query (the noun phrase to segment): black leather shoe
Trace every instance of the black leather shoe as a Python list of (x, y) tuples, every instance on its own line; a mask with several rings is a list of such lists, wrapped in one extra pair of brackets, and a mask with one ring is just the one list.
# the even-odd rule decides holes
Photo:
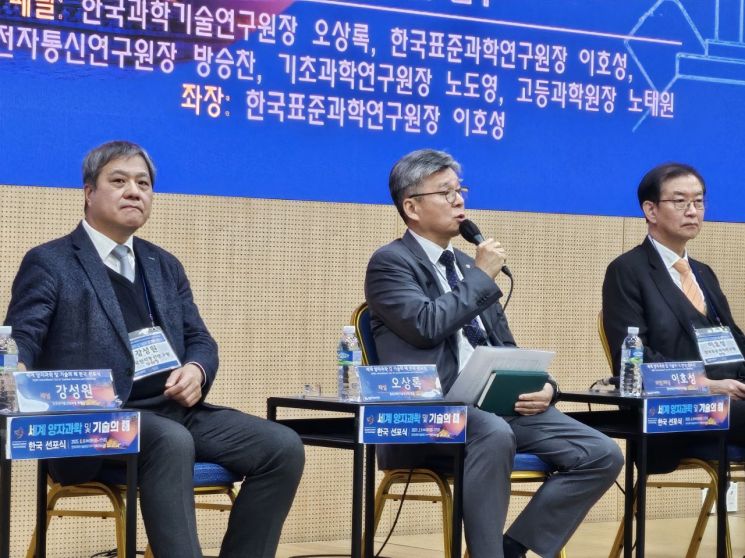
[(521, 544), (510, 537), (506, 535), (503, 538), (503, 548), (504, 558), (526, 558), (527, 549)]

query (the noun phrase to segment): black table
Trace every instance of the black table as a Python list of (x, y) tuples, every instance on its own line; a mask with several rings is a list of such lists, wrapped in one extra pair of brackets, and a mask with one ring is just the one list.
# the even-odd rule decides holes
[[(0, 558), (10, 558), (10, 550), (11, 487), (12, 461), (7, 459), (5, 450), (7, 438), (7, 419), (14, 416), (24, 416), (19, 414), (0, 414)], [(125, 558), (136, 558), (136, 534), (137, 522), (136, 518), (137, 502), (137, 454), (129, 454), (119, 457), (125, 460), (127, 469), (126, 512)], [(47, 460), (39, 460), (37, 467), (37, 497), (36, 524), (37, 534), (35, 554), (36, 558), (46, 558), (46, 518), (47, 496)], [(94, 411), (86, 411), (87, 414)]]
[[(637, 514), (636, 537), (636, 557), (643, 557), (645, 550), (645, 517), (648, 437), (653, 436), (665, 436), (666, 434), (648, 434), (643, 432), (643, 408), (645, 397), (621, 397), (618, 391), (608, 392), (561, 392), (559, 401), (621, 406), (618, 410), (601, 410), (582, 412), (571, 412), (567, 414), (611, 437), (625, 439), (627, 443), (626, 452), (624, 526), (624, 558), (632, 557), (633, 505), (634, 468), (637, 463)], [(724, 558), (726, 554), (726, 482), (728, 467), (728, 461), (725, 430), (705, 432), (708, 436), (717, 436), (719, 453), (718, 468), (717, 530), (717, 558)], [(690, 432), (685, 434), (694, 437), (703, 434), (698, 432)]]
[[(270, 397), (267, 401), (267, 418), (290, 427), (299, 434), (305, 445), (353, 450), (353, 486), (351, 556), (357, 558), (363, 556), (362, 543), (363, 493), (364, 497), (364, 556), (374, 557), (373, 543), (374, 538), (375, 445), (365, 445), (358, 440), (360, 413), (361, 406), (386, 405), (458, 405), (441, 401), (416, 401), (381, 403), (364, 403), (339, 400), (335, 398), (311, 397)], [(463, 446), (458, 444), (455, 450), (451, 556), (461, 556), (462, 512)], [(348, 415), (341, 417), (289, 419), (277, 419), (278, 408), (334, 412)]]

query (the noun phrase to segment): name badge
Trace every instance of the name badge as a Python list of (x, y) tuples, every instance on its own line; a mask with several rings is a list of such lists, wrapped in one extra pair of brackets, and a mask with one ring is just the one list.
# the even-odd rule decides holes
[(140, 380), (146, 377), (175, 369), (181, 366), (180, 362), (161, 328), (156, 326), (142, 329), (129, 333), (129, 338), (135, 365), (134, 381)]
[(701, 357), (705, 365), (709, 365), (736, 362), (741, 362), (745, 360), (728, 326), (726, 326), (708, 328), (694, 329)]

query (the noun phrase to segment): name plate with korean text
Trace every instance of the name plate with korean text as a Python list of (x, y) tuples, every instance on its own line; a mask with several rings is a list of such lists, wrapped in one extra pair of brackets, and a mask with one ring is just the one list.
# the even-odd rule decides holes
[(32, 415), (8, 417), (7, 422), (7, 437), (5, 451), (6, 458), (14, 460), (96, 456), (101, 457), (139, 452), (139, 411), (112, 411), (108, 412), (50, 415)]
[(644, 400), (644, 417), (643, 432), (648, 433), (659, 433), (724, 430), (729, 430), (729, 415), (730, 403), (728, 395), (698, 395), (663, 397), (649, 397)]
[(46, 412), (83, 411), (94, 409), (116, 409), (122, 406), (114, 388), (110, 369), (91, 369), (89, 370), (62, 370), (18, 371), (14, 372), (19, 411), (23, 413)]
[(367, 444), (410, 444), (419, 443), (462, 444), (466, 442), (467, 407), (462, 405), (365, 405), (360, 407), (360, 421), (359, 442)]
[(644, 393), (650, 395), (673, 395), (697, 393), (708, 393), (708, 389), (705, 384), (705, 371), (703, 361), (686, 361), (684, 362), (671, 362), (645, 363), (641, 365), (641, 372), (643, 380)]
[(444, 398), (435, 365), (380, 365), (376, 366), (358, 366), (359, 371), (361, 400), (365, 402), (418, 400), (422, 399), (435, 400)]

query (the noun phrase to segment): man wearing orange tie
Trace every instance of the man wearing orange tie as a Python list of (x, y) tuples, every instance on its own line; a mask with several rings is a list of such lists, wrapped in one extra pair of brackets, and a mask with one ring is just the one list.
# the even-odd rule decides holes
[[(726, 298), (713, 271), (708, 265), (689, 257), (686, 245), (700, 234), (704, 219), (706, 186), (703, 178), (693, 167), (678, 163), (666, 163), (653, 168), (643, 178), (638, 188), (638, 199), (648, 226), (648, 234), (642, 244), (621, 255), (608, 265), (603, 286), (603, 323), (612, 354), (614, 375), (620, 373), (621, 344), (629, 326), (639, 327), (639, 334), (644, 344), (644, 362), (705, 360), (706, 346), (699, 343), (699, 335), (710, 327), (728, 328), (723, 333), (732, 348), (725, 362), (706, 365), (707, 384), (711, 392), (729, 395), (732, 401), (730, 419), (729, 440), (745, 444), (745, 365), (742, 355), (745, 351), (745, 336), (734, 321)], [(661, 472), (675, 468), (682, 454), (683, 440), (666, 439), (665, 448), (661, 443), (652, 448), (654, 469)]]

